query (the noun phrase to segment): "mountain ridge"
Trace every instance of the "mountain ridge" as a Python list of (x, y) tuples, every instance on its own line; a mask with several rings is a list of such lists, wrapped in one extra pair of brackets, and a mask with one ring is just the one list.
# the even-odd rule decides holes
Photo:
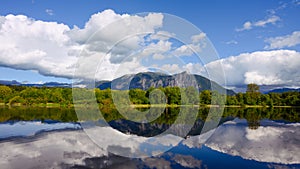
[(285, 88), (279, 88), (271, 90), (265, 93), (277, 93), (292, 92), (300, 92), (300, 88), (289, 88), (283, 87)]
[(54, 82), (50, 82), (40, 83), (42, 84), (38, 83), (25, 83), (19, 82), (15, 80), (0, 80), (0, 85), (16, 86), (20, 86), (37, 87), (67, 87), (71, 88), (72, 86), (72, 84), (66, 83)]
[(161, 73), (151, 72), (140, 72), (142, 73), (135, 74), (125, 75), (115, 79), (111, 81), (100, 81), (96, 82), (95, 87), (103, 90), (109, 88), (116, 90), (125, 90), (129, 89), (138, 88), (144, 90), (146, 90), (152, 87), (156, 88), (161, 87), (174, 87), (176, 86), (181, 87), (185, 87), (192, 86), (198, 88), (200, 92), (204, 90), (209, 90), (213, 89), (218, 91), (221, 93), (225, 93), (229, 95), (234, 95), (235, 93), (233, 90), (227, 89), (203, 76), (192, 74), (188, 74), (187, 72), (183, 72), (173, 75), (169, 75)]

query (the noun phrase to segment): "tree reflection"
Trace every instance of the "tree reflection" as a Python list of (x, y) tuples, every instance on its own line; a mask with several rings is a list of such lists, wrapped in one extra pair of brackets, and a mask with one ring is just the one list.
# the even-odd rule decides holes
[(261, 115), (262, 110), (260, 109), (245, 109), (245, 117), (248, 123), (248, 125), (249, 129), (253, 129), (253, 130), (257, 129), (260, 125)]
[[(225, 108), (220, 124), (229, 119), (238, 118), (247, 120), (250, 129), (257, 129), (260, 124), (260, 120), (265, 119), (281, 121), (292, 122), (300, 122), (300, 109), (294, 108), (229, 108)], [(0, 122), (12, 121), (16, 121), (47, 120), (51, 120), (67, 122), (74, 122), (78, 121), (77, 115), (74, 108), (55, 108), (33, 107), (22, 107), (24, 106), (8, 108), (10, 107), (0, 107)], [(149, 119), (155, 119), (148, 123), (155, 124), (162, 124), (169, 125), (173, 124), (178, 117), (178, 115), (181, 109), (180, 107), (173, 107), (171, 108), (166, 108), (164, 112), (160, 116), (156, 118), (156, 108), (152, 109), (152, 111), (148, 113)], [(125, 119), (117, 110), (115, 107), (111, 106), (111, 107), (108, 106), (104, 108), (99, 108), (105, 121), (109, 122), (117, 120)], [(210, 120), (207, 118), (211, 108), (200, 107), (198, 113), (196, 123), (194, 124), (198, 123), (198, 126), (206, 120)], [(80, 117), (80, 119), (83, 119), (95, 121), (100, 120), (98, 116), (92, 116), (88, 112), (87, 114), (83, 114), (84, 118)], [(192, 107), (185, 107), (183, 113), (187, 113), (194, 112)], [(129, 115), (131, 111), (134, 115), (138, 116), (135, 111), (132, 111), (134, 109), (128, 109)], [(139, 111), (147, 110), (147, 108), (140, 108)], [(185, 119), (188, 121), (193, 122), (196, 120), (190, 119)], [(186, 116), (184, 117), (187, 118), (192, 117), (192, 115)], [(160, 108), (157, 108), (157, 112), (161, 110)]]

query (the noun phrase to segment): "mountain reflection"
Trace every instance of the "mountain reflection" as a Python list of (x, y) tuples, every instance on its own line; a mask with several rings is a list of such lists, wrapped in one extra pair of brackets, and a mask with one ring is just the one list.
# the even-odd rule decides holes
[[(64, 110), (65, 122), (46, 120), (40, 120), (31, 121), (26, 109), (11, 109), (11, 113), (5, 109), (0, 111), (4, 117), (10, 117), (10, 121), (0, 122), (0, 169), (39, 168), (156, 168), (217, 168), (221, 166), (225, 168), (240, 168), (300, 168), (300, 131), (299, 114), (297, 110), (289, 109), (226, 109), (217, 128), (212, 128), (201, 135), (204, 123), (209, 123), (213, 120), (207, 119), (209, 109), (201, 108), (196, 120), (191, 123), (173, 123), (178, 116), (178, 108), (170, 108), (158, 118), (148, 123), (139, 123), (127, 120), (112, 112), (105, 115), (106, 120), (110, 126), (102, 125), (106, 122), (97, 119), (79, 124), (74, 122), (74, 118), (70, 110)], [(57, 119), (63, 116), (55, 109), (41, 111), (37, 117), (44, 119), (49, 118)], [(128, 158), (133, 155), (141, 156), (145, 158)], [(99, 142), (91, 140), (90, 135)], [(83, 130), (82, 126), (90, 126)], [(162, 134), (162, 137), (153, 137)], [(19, 121), (20, 118), (27, 121)]]
[[(198, 135), (190, 136), (174, 148), (182, 151), (169, 151), (154, 157), (135, 159), (120, 156), (110, 153), (112, 149), (118, 149), (128, 153), (137, 153), (142, 149), (147, 149), (147, 145), (143, 144), (146, 137), (142, 136), (124, 134), (115, 129), (108, 127), (103, 127), (89, 128), (95, 132), (100, 133), (99, 138), (108, 133), (116, 133), (116, 137), (103, 140), (103, 145), (99, 146), (95, 145), (87, 136), (83, 130), (59, 131), (40, 133), (35, 137), (25, 137), (0, 141), (0, 159), (1, 157), (0, 166), (5, 169), (24, 168), (125, 168), (158, 168), (206, 168), (207, 164), (197, 157), (196, 151), (201, 151), (204, 146), (220, 152), (252, 160), (271, 163), (266, 166), (271, 168), (280, 166), (280, 164), (300, 164), (300, 130), (299, 132), (300, 123), (292, 123), (288, 124), (265, 120), (260, 121), (260, 126), (255, 130), (249, 129), (246, 120), (236, 119), (234, 120), (225, 122), (216, 129), (202, 135)], [(174, 139), (181, 139), (175, 136), (171, 136), (165, 140), (163, 145), (157, 145), (159, 149), (151, 149), (157, 151), (163, 146), (173, 145)], [(127, 144), (123, 143), (130, 139), (135, 138), (140, 141), (132, 141)], [(114, 124), (120, 122), (126, 124), (126, 121), (119, 121)], [(210, 139), (204, 138), (211, 135)], [(277, 166), (272, 164), (277, 162)], [(138, 128), (139, 131), (144, 128)]]

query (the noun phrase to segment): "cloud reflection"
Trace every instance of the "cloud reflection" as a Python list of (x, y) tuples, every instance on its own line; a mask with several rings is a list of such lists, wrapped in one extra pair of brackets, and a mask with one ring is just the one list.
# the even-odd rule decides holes
[[(162, 148), (172, 146), (181, 138), (171, 135), (167, 135), (160, 140), (156, 140), (144, 142), (148, 138), (135, 135), (128, 135), (109, 127), (95, 127), (88, 129), (103, 141), (101, 148), (94, 144), (82, 130), (62, 131), (57, 131), (41, 133), (33, 137), (9, 139), (0, 141), (0, 165), (2, 169), (35, 168), (82, 168), (86, 167), (97, 168), (121, 168), (125, 166), (132, 168), (172, 168), (175, 166), (179, 166), (187, 168), (195, 168), (204, 167), (207, 165), (191, 154), (181, 154), (170, 151), (159, 156), (139, 159), (134, 159), (115, 155), (110, 153), (112, 151), (119, 151), (118, 154), (122, 153), (143, 154), (160, 154)], [(213, 130), (200, 136), (191, 136), (182, 142), (183, 147), (185, 152), (195, 148), (200, 150), (203, 144), (211, 149), (231, 155), (262, 162), (269, 162), (268, 168), (279, 168), (286, 167), (282, 164), (300, 164), (300, 123), (287, 124), (271, 121), (264, 120), (260, 122), (260, 126), (255, 130), (249, 129), (247, 122), (244, 120), (236, 119), (233, 121), (229, 121), (221, 125), (214, 131)], [(106, 137), (109, 133), (112, 137)], [(211, 136), (206, 142), (204, 141)]]
[[(259, 125), (262, 125), (255, 130), (249, 129), (246, 120), (235, 119), (237, 120), (227, 122), (218, 127), (209, 139), (205, 143), (205, 145), (214, 150), (235, 156), (239, 156), (245, 159), (255, 160), (262, 162), (278, 163), (287, 164), (300, 164), (300, 123), (288, 124), (265, 120), (261, 121)], [(205, 135), (195, 136), (191, 137), (182, 143), (191, 148), (194, 147), (200, 147), (198, 146), (204, 143), (201, 141)]]

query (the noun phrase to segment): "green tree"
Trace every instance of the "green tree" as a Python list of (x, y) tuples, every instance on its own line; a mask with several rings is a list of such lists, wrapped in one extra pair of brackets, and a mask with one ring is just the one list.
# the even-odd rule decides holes
[(25, 101), (22, 97), (18, 96), (15, 96), (9, 100), (9, 105), (14, 105), (12, 104), (19, 103), (24, 104), (25, 102)]
[(282, 105), (281, 100), (281, 94), (277, 93), (270, 93), (268, 94), (273, 105), (279, 106)]
[(259, 93), (260, 91), (259, 90), (259, 86), (256, 84), (252, 83), (247, 85), (247, 89), (246, 93)]
[(259, 86), (256, 84), (252, 83), (247, 85), (247, 92), (246, 90), (245, 98), (246, 104), (251, 105), (259, 105), (261, 104), (261, 100), (260, 96), (261, 94), (259, 90)]
[(152, 91), (148, 93), (148, 90), (146, 96), (148, 95), (149, 101), (152, 104), (166, 104), (166, 97), (164, 92), (160, 89), (153, 89), (155, 90), (150, 90)]
[(236, 94), (236, 97), (238, 105), (244, 106), (245, 104), (245, 98), (243, 93), (240, 93)]
[(146, 96), (146, 92), (144, 90), (138, 89), (130, 89), (129, 93), (130, 99), (133, 104), (145, 104), (149, 103), (148, 98)]
[(200, 103), (202, 104), (206, 104), (207, 105), (211, 104), (211, 98), (212, 92), (208, 90), (205, 90), (201, 92), (200, 95)]
[(167, 103), (170, 104), (175, 104), (180, 105), (181, 103), (181, 92), (179, 87), (166, 87), (165, 89), (164, 87), (165, 96), (166, 94)]
[(0, 102), (8, 103), (6, 102), (8, 102), (10, 97), (12, 96), (13, 90), (10, 88), (6, 86), (0, 86)]
[(199, 104), (199, 93), (195, 87), (190, 86), (188, 87), (184, 90), (184, 92), (187, 98), (189, 104)]
[(239, 103), (236, 96), (235, 95), (233, 96), (227, 96), (226, 103), (226, 105), (239, 105)]

